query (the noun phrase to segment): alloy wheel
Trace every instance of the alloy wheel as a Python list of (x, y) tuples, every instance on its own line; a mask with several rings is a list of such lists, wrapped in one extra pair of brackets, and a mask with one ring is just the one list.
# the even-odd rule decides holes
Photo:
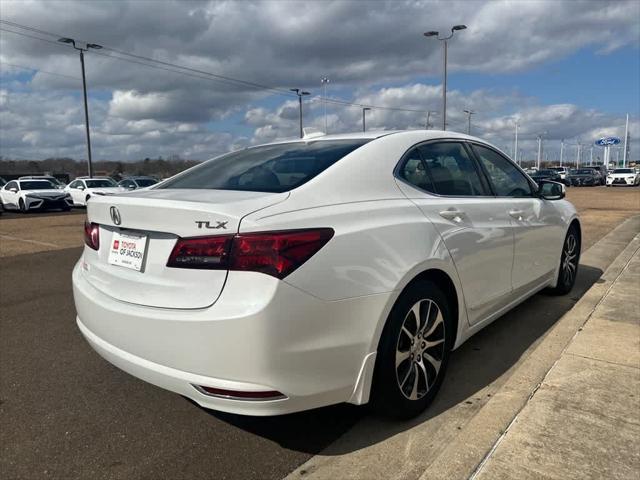
[(405, 317), (398, 338), (395, 357), (396, 379), (400, 390), (405, 397), (410, 400), (417, 400), (423, 397), (435, 383), (444, 358), (445, 346), (445, 322), (441, 311), (437, 304), (431, 299), (422, 299), (414, 304)]
[(578, 258), (578, 251), (577, 253), (578, 243), (576, 236), (570, 232), (566, 239), (563, 253), (562, 274), (562, 278), (565, 285), (572, 285), (573, 281), (574, 281), (577, 268)]

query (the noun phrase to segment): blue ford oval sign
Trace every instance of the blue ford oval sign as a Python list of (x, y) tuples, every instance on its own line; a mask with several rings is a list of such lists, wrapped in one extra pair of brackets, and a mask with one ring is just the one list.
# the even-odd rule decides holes
[(609, 137), (604, 137), (599, 139), (595, 141), (595, 145), (600, 146), (605, 146), (616, 145), (620, 144), (621, 140), (620, 138), (611, 136)]

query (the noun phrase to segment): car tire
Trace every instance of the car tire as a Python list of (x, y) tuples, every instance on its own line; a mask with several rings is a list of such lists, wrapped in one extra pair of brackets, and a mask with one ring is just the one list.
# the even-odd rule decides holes
[(85, 204), (84, 206), (86, 207), (88, 202), (91, 197), (91, 195), (87, 195), (85, 198)]
[[(419, 280), (410, 285), (399, 297), (389, 315), (380, 340), (376, 360), (370, 405), (374, 412), (384, 416), (399, 419), (408, 419), (416, 416), (425, 410), (435, 397), (443, 381), (454, 339), (453, 319), (447, 297), (435, 283), (427, 280)], [(416, 323), (416, 311), (421, 321)]]
[(19, 199), (19, 209), (21, 213), (26, 213), (27, 211), (27, 209), (23, 199)]
[(549, 293), (556, 295), (564, 295), (569, 293), (574, 286), (578, 271), (579, 266), (581, 243), (581, 238), (579, 229), (575, 225), (571, 225), (567, 233), (563, 244), (560, 263), (560, 268), (558, 274), (557, 283), (555, 287), (549, 289)]

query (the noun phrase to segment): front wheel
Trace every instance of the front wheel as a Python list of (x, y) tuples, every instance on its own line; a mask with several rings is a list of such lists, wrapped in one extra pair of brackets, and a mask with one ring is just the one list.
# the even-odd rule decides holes
[(570, 292), (575, 284), (579, 263), (581, 245), (579, 231), (575, 225), (572, 225), (567, 233), (563, 246), (560, 263), (560, 267), (556, 286), (549, 291), (556, 295), (564, 295)]
[(385, 416), (403, 419), (411, 418), (418, 415), (434, 400), (443, 380), (453, 342), (453, 321), (447, 298), (440, 288), (434, 282), (423, 280), (414, 283), (402, 293), (391, 311), (383, 332), (378, 349), (371, 396), (371, 406), (377, 412)]
[(27, 211), (27, 209), (25, 203), (23, 199), (19, 199), (19, 209), (21, 213), (26, 213)]

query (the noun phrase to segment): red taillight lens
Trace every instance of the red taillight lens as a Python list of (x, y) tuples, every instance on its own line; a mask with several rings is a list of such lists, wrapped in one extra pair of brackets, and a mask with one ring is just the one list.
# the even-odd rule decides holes
[(230, 247), (233, 236), (199, 237), (193, 238), (179, 239), (174, 247), (167, 264), (168, 267), (181, 268), (208, 269), (227, 269), (227, 264)]
[(282, 279), (291, 273), (315, 254), (332, 238), (334, 231), (328, 227), (321, 229), (289, 231), (259, 233), (239, 234), (234, 238), (231, 252), (229, 270), (254, 271), (264, 273)]
[(241, 234), (233, 236), (200, 237), (178, 240), (166, 266), (177, 268), (219, 269), (260, 272), (282, 279), (291, 273), (315, 254), (332, 238), (334, 231), (329, 228)]
[(85, 220), (84, 227), (84, 240), (86, 245), (95, 250), (99, 250), (99, 225), (95, 223), (91, 223)]

